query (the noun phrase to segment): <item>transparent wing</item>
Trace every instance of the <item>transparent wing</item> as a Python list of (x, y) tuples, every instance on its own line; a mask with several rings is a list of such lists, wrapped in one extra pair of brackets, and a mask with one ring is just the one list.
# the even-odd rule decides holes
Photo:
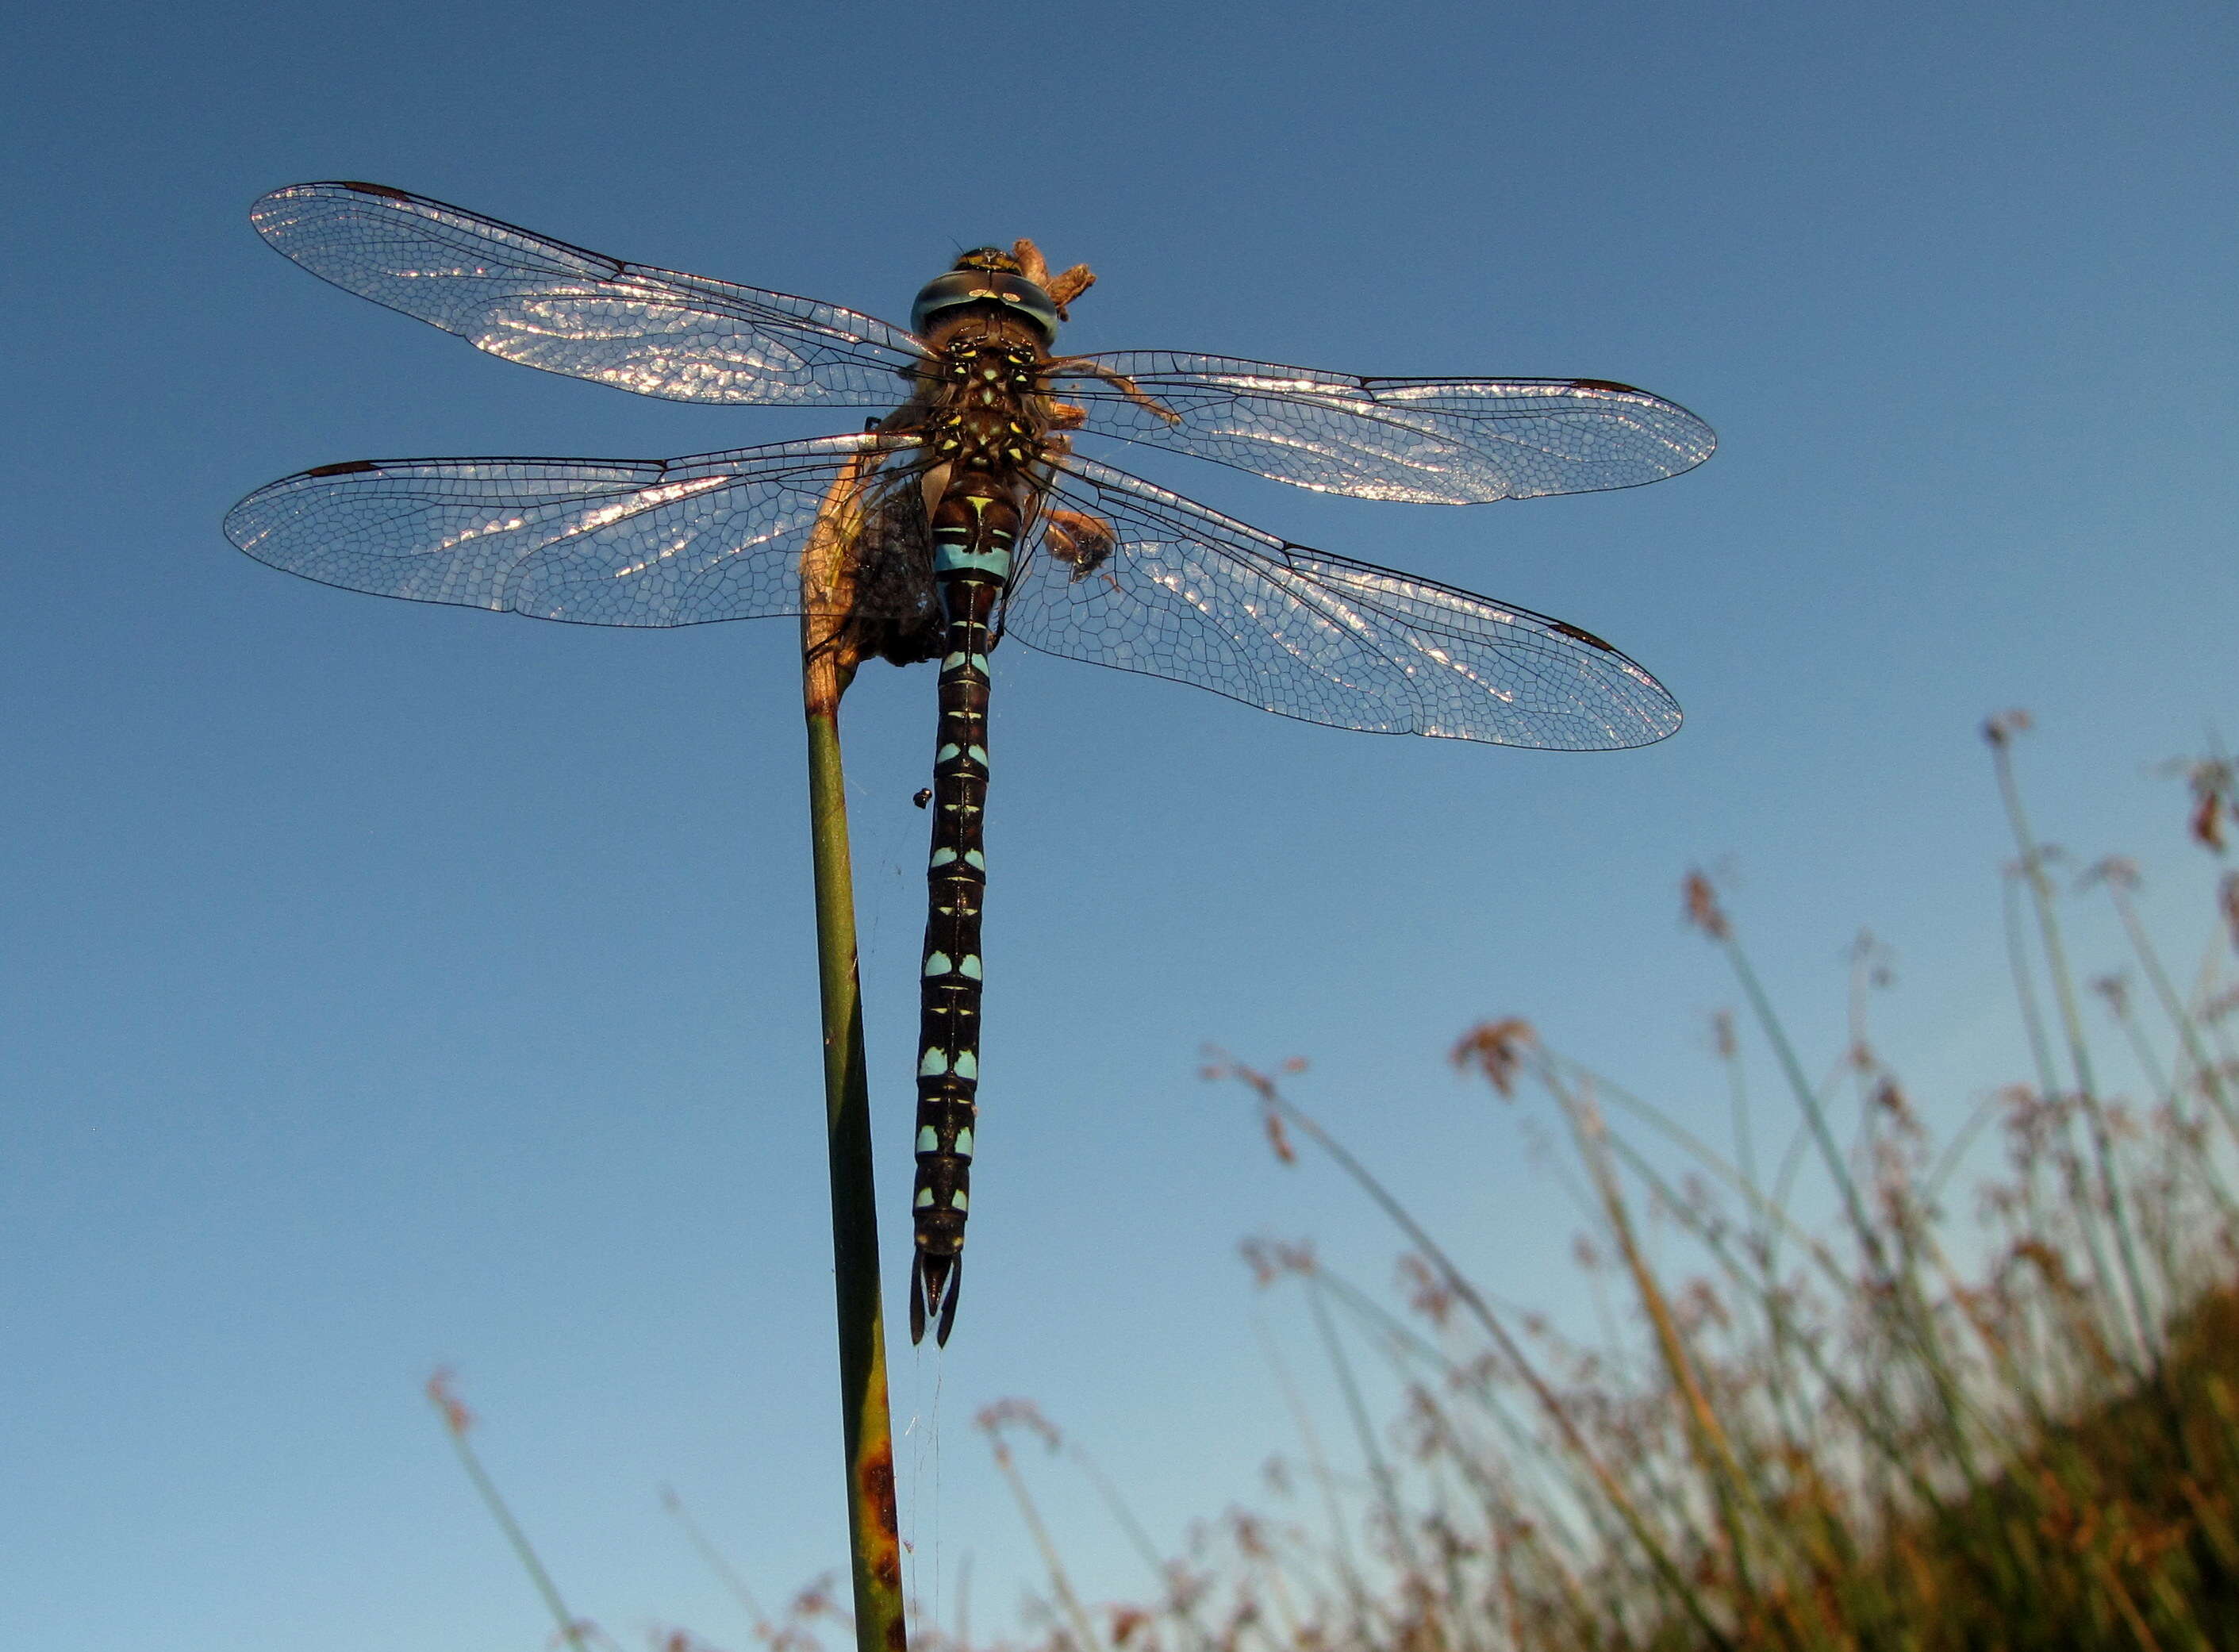
[(1052, 488), (1053, 508), (1102, 519), (1117, 540), (1100, 561), (1079, 547), (1093, 536), (1057, 517), (1021, 571), (1007, 607), (1004, 634), (1045, 653), (1197, 685), (1269, 711), (1333, 726), (1383, 733), (1411, 733), (1545, 749), (1598, 750), (1643, 746), (1670, 735), (1681, 722), (1678, 704), (1645, 670), (1597, 638), (1571, 625), (1432, 581), (1287, 543), (1107, 466), (1069, 457)]
[(893, 406), (907, 393), (898, 380), (923, 354), (913, 335), (868, 315), (806, 299), (625, 262), (432, 200), (366, 182), (327, 182), (287, 187), (262, 197), (252, 209), (252, 223), (274, 248), (329, 282), (461, 336), (482, 349), (511, 361), (665, 399), (713, 403)]
[(278, 481), (249, 495), (229, 513), (223, 527), (235, 546), (267, 564), (329, 585), (391, 597), (473, 607), (588, 624), (661, 627), (802, 612), (802, 554), (820, 521), (838, 521), (842, 506), (857, 508), (851, 554), (859, 558), (866, 612), (917, 619), (933, 600), (929, 552), (903, 494), (880, 488), (874, 468), (898, 446), (894, 440), (864, 433), (663, 461), (485, 458), (366, 461), (321, 468)]
[(1631, 387), (1594, 380), (1364, 378), (1238, 359), (1162, 352), (1120, 352), (1065, 359), (1053, 364), (1052, 391), (1087, 411), (1087, 431), (1186, 453), (1315, 490), (1401, 501), (1458, 504), (1631, 487), (1676, 475), (1707, 460), (1716, 445), (1711, 428), (1684, 408)]

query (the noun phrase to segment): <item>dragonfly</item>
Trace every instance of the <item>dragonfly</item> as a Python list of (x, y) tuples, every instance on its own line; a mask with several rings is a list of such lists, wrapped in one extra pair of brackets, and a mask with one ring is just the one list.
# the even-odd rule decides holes
[(668, 627), (760, 617), (801, 617), (806, 647), (939, 667), (912, 1200), (911, 1337), (946, 1343), (955, 1321), (977, 1127), (991, 655), (1000, 642), (1189, 684), (1313, 724), (1548, 749), (1618, 750), (1662, 740), (1681, 722), (1673, 697), (1640, 665), (1580, 627), (1429, 580), (1284, 541), (1073, 449), (1078, 436), (1173, 450), (1309, 489), (1378, 500), (1452, 505), (1631, 487), (1680, 474), (1711, 456), (1714, 434), (1686, 408), (1631, 386), (1591, 378), (1361, 377), (1219, 355), (1156, 350), (1060, 354), (1058, 331), (1095, 276), (1083, 265), (1054, 274), (1032, 242), (969, 250), (917, 295), (907, 329), (836, 305), (616, 259), (436, 201), (365, 182), (322, 182), (279, 189), (254, 204), (253, 225), (276, 249), (333, 284), (442, 328), (498, 358), (659, 398), (722, 406), (826, 405), (880, 410), (852, 433), (660, 461), (487, 457), (362, 461), (316, 467), (258, 488), (229, 511), (224, 530), (239, 549), (281, 570), (355, 591), (601, 626)]

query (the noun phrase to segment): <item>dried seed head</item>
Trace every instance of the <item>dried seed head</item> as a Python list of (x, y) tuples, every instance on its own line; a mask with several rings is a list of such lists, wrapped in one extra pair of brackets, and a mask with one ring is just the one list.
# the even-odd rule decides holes
[(1465, 1070), (1475, 1065), (1504, 1098), (1514, 1095), (1514, 1074), (1523, 1060), (1524, 1048), (1535, 1041), (1535, 1034), (1529, 1022), (1510, 1017), (1495, 1022), (1481, 1023), (1463, 1036), (1452, 1051), (1451, 1058), (1456, 1066)]
[(2189, 824), (2190, 833), (2196, 840), (2217, 853), (2222, 853), (2225, 846), (2221, 824), (2222, 800), (2219, 793), (2211, 791), (2196, 793), (2195, 806)]
[(993, 1437), (1007, 1426), (1020, 1426), (1040, 1436), (1052, 1453), (1060, 1450), (1062, 1437), (1031, 1400), (1014, 1397), (1000, 1400), (983, 1408), (974, 1417), (974, 1425)]
[(1248, 1237), (1239, 1244), (1239, 1251), (1252, 1271), (1255, 1286), (1263, 1289), (1272, 1284), (1279, 1274), (1266, 1241)]
[(2212, 758), (2190, 764), (2185, 772), (2194, 802), (2189, 826), (2195, 839), (2220, 855), (2227, 847), (2222, 825), (2239, 805), (2239, 780), (2230, 761)]
[(1984, 739), (1996, 748), (2003, 748), (2015, 735), (2029, 731), (2032, 726), (2031, 714), (2024, 709), (2012, 708), (1993, 715), (1985, 721), (1983, 731)]
[(1286, 1164), (1295, 1164), (1299, 1157), (1288, 1138), (1283, 1119), (1273, 1105), (1263, 1104), (1261, 1110), (1262, 1123), (1272, 1150), (1279, 1161)]
[(1438, 1326), (1445, 1324), (1457, 1300), (1446, 1279), (1424, 1258), (1412, 1252), (1399, 1257), (1397, 1269), (1408, 1290), (1408, 1306)]
[(449, 1367), (439, 1369), (431, 1375), (426, 1385), (426, 1393), (442, 1415), (446, 1426), (455, 1435), (462, 1437), (475, 1423), (473, 1415), (457, 1397), (452, 1387), (455, 1373)]
[(2142, 879), (2136, 863), (2129, 858), (2122, 856), (2107, 856), (2093, 865), (2079, 881), (2079, 887), (2103, 883), (2111, 888), (2132, 892), (2141, 886)]
[(1731, 926), (1717, 900), (1715, 890), (1709, 878), (1699, 870), (1691, 870), (1683, 882), (1684, 919), (1716, 940), (1724, 941), (1731, 938)]

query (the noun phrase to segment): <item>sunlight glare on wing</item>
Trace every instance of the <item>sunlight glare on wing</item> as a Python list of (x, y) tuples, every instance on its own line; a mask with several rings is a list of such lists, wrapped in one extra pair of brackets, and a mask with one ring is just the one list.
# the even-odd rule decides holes
[(697, 536), (688, 529), (677, 533), (670, 543), (658, 549), (649, 557), (632, 565), (615, 570), (612, 576), (616, 579), (628, 579), (643, 573), (688, 547)]
[(488, 534), (516, 531), (526, 525), (526, 518), (515, 516), (506, 520), (488, 522), (477, 527), (470, 527), (441, 540), (425, 554), (438, 554), (449, 551), (468, 541)]
[(658, 486), (639, 491), (623, 501), (588, 513), (563, 530), (559, 538), (573, 537), (594, 533), (641, 512), (725, 486), (733, 479), (719, 474)]
[[(773, 530), (748, 537), (716, 553), (710, 561), (711, 567), (721, 561), (745, 554), (787, 537), (792, 528), (789, 521)], [(675, 542), (653, 557), (628, 567), (616, 570), (614, 576), (618, 579), (628, 578), (645, 571), (655, 564), (689, 547), (696, 537), (688, 532), (679, 536)]]

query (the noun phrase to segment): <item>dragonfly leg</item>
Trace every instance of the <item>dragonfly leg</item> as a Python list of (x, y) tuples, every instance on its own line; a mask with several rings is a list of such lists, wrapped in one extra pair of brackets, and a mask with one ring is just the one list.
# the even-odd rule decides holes
[(1027, 280), (1042, 288), (1054, 302), (1061, 319), (1069, 319), (1068, 305), (1094, 283), (1096, 277), (1086, 265), (1075, 265), (1053, 278), (1044, 255), (1033, 241), (1022, 238), (1013, 242), (1012, 255), (1020, 266), (1020, 273)]
[(1100, 379), (1121, 393), (1128, 401), (1171, 425), (1180, 425), (1183, 417), (1140, 389), (1132, 379), (1099, 363), (1090, 357), (1061, 357), (1042, 363), (1044, 375), (1058, 373), (1077, 374)]
[(1100, 567), (1117, 546), (1118, 535), (1111, 523), (1100, 517), (1063, 508), (1046, 511), (1042, 520), (1044, 542), (1052, 555), (1070, 566), (1075, 581)]

